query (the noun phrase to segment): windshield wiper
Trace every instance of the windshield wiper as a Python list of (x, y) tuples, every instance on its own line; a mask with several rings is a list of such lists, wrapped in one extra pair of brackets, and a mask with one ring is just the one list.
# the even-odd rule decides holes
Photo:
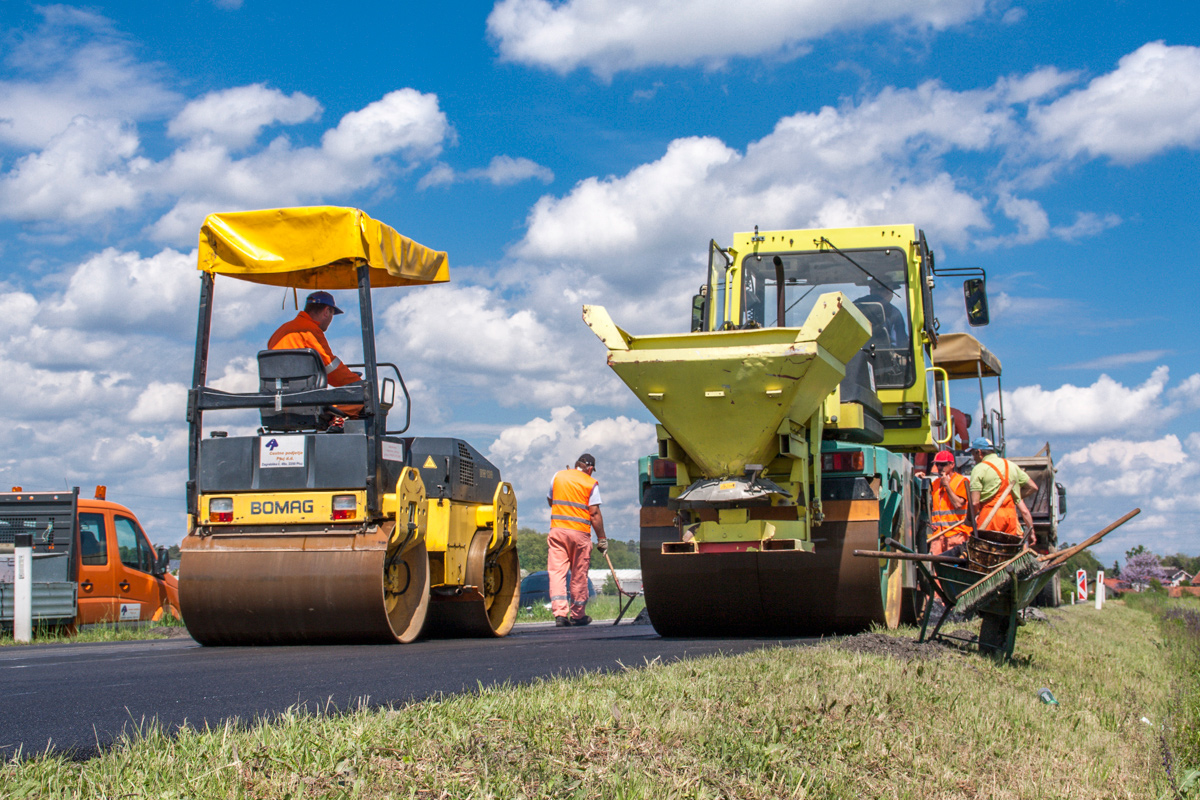
[(836, 253), (848, 261), (870, 278), (874, 280), (894, 294), (896, 294), (896, 290), (884, 281), (870, 272), (826, 238), (822, 236), (818, 243), (823, 243), (829, 246)]

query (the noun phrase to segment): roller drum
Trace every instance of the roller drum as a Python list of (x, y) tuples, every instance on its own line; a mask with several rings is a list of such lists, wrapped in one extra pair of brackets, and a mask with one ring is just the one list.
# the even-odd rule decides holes
[(491, 530), (480, 530), (474, 536), (468, 552), (466, 585), (442, 594), (435, 590), (431, 598), (425, 634), (431, 637), (501, 637), (509, 633), (515, 621), (519, 605), (520, 569), (515, 545), (498, 552), (489, 553), (488, 548), (492, 535)]
[(291, 533), (283, 535), (190, 535), (183, 541), (180, 568), (180, 606), (190, 634), (203, 645), (301, 644), (345, 642), (393, 643), (414, 640), (422, 630), (428, 605), (428, 560), (423, 540), (388, 552), (389, 525), (362, 533)]
[(675, 527), (642, 527), (641, 556), (644, 595), (651, 622), (660, 635), (671, 637), (751, 635), (792, 636), (857, 632), (886, 622), (884, 586), (878, 561), (853, 557), (854, 549), (876, 549), (878, 544), (878, 521), (827, 521), (816, 530), (815, 552), (785, 551), (725, 553), (661, 554), (661, 543), (679, 540)]

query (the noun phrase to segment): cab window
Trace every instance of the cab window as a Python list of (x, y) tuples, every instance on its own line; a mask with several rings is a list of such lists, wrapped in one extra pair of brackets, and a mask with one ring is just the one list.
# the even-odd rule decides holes
[(81, 563), (85, 565), (104, 565), (108, 563), (107, 552), (107, 539), (104, 515), (97, 513), (79, 513), (79, 522)]
[(114, 523), (121, 563), (133, 569), (148, 573), (152, 572), (155, 556), (147, 541), (136, 524), (131, 519), (120, 516), (115, 516)]

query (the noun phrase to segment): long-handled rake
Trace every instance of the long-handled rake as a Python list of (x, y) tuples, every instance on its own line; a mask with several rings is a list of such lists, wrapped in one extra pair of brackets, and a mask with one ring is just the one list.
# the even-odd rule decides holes
[[(618, 594), (618, 602), (620, 610), (618, 615), (612, 625), (617, 625), (631, 606), (633, 602), (640, 594), (640, 592), (630, 592), (624, 589), (619, 580), (610, 558), (605, 550), (603, 554), (609, 567), (613, 582)], [(623, 596), (629, 598), (627, 602), (622, 601)]]

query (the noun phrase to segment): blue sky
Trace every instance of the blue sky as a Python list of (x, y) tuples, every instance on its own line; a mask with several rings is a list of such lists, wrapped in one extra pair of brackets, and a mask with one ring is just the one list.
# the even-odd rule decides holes
[[(1200, 177), (1200, 6), (1182, 3), (851, 0), (843, 3), (589, 0), (358, 4), (350, 10), (319, 3), (187, 0), (158, 15), (138, 3), (43, 6), (0, 0), (0, 364), (0, 484), (42, 488), (101, 483), (142, 516), (156, 541), (177, 541), (183, 533), (184, 414), (196, 305), (195, 241), (204, 213), (220, 210), (326, 203), (355, 206), (451, 257), (452, 285), (394, 292), (376, 300), (381, 354), (401, 365), (414, 393), (415, 431), (468, 437), (516, 483), (524, 523), (545, 528), (544, 483), (584, 448), (596, 452), (611, 533), (635, 537), (635, 457), (654, 446), (651, 420), (604, 366), (604, 350), (578, 319), (582, 302), (601, 303), (633, 333), (682, 329), (709, 238), (727, 242), (735, 229), (913, 222), (925, 230), (942, 266), (981, 266), (988, 271), (994, 323), (977, 334), (1002, 359), (1012, 453), (1033, 452), (1050, 440), (1071, 499), (1063, 537), (1076, 542), (1135, 505), (1144, 513), (1096, 550), (1109, 563), (1137, 542), (1161, 553), (1200, 552), (1195, 485), (1200, 476), (1200, 371), (1197, 367), (1196, 187)], [(219, 284), (212, 376), (223, 387), (246, 390), (255, 382), (250, 358), (285, 317), (280, 292)], [(948, 281), (936, 293), (943, 330), (963, 329), (960, 295)], [(330, 332), (337, 349), (354, 356), (354, 327), (341, 319)]]

